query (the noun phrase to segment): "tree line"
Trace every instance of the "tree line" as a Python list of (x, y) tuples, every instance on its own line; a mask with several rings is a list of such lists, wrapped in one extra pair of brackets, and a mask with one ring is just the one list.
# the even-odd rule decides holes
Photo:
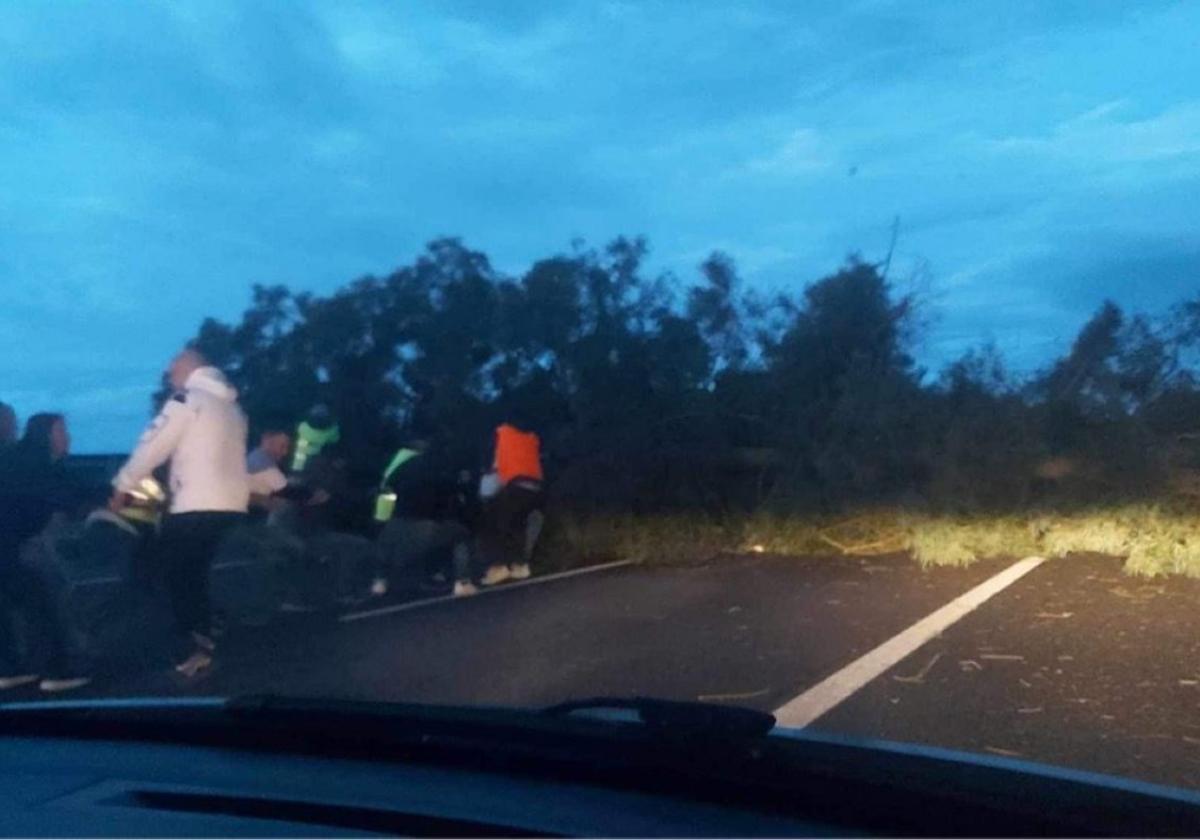
[(369, 484), (397, 446), (414, 434), (428, 438), (466, 467), (479, 466), (487, 455), (491, 428), (506, 418), (542, 434), (553, 502), (578, 510), (647, 513), (691, 508), (719, 514), (753, 510), (797, 511), (900, 502), (940, 508), (1004, 508), (1162, 495), (1188, 458), (1188, 434), (1200, 428), (1200, 388), (1191, 361), (1200, 339), (1200, 298), (1182, 303), (1161, 319), (1132, 315), (1107, 300), (1081, 328), (1067, 353), (1033, 376), (1014, 377), (993, 345), (981, 345), (936, 373), (918, 367), (911, 353), (921, 325), (921, 301), (894, 288), (883, 266), (852, 256), (836, 271), (793, 292), (770, 296), (743, 286), (731, 257), (713, 252), (691, 280), (647, 273), (645, 240), (619, 238), (599, 250), (580, 246), (534, 263), (522, 276), (509, 276), (455, 238), (433, 240), (415, 260), (384, 277), (366, 276), (326, 295), (255, 285), (250, 306), (236, 324), (206, 318), (193, 341), (236, 383), (253, 424), (295, 424), (316, 402), (329, 405), (341, 424), (345, 455)]

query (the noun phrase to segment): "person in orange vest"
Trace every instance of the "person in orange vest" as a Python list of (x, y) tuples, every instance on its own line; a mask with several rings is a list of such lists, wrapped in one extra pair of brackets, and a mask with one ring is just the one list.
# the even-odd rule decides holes
[(492, 471), (481, 480), (480, 494), (485, 506), (484, 527), (481, 542), (490, 565), (481, 582), (485, 585), (493, 585), (509, 579), (522, 579), (530, 577), (530, 563), (544, 520), (543, 474), (538, 435), (507, 422), (496, 428)]

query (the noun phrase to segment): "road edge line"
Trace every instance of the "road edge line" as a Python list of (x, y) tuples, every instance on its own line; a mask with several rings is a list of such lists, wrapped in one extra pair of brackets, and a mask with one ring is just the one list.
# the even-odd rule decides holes
[(631, 559), (627, 559), (601, 564), (577, 568), (488, 587), (481, 587), (476, 594), (469, 596), (442, 595), (343, 615), (337, 620), (341, 623), (345, 623), (402, 612), (434, 604), (452, 601), (466, 601), (492, 594), (509, 591), (529, 586), (626, 566), (633, 565), (635, 561)]
[(1020, 560), (949, 602), (776, 709), (774, 714), (780, 726), (803, 728), (828, 712), (991, 598), (1045, 562), (1045, 557), (1032, 556)]

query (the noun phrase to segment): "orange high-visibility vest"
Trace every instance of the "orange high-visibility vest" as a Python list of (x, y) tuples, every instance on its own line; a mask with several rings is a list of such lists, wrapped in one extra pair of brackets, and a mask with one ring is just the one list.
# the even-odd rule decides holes
[(517, 477), (542, 480), (543, 474), (540, 459), (540, 439), (536, 433), (524, 432), (509, 424), (502, 424), (496, 430), (494, 468), (504, 486)]

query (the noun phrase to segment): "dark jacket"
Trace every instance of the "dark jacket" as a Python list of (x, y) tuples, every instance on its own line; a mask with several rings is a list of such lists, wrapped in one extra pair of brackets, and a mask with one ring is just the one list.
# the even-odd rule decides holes
[(21, 443), (7, 448), (0, 455), (0, 562), (7, 562), (16, 558), (20, 544), (43, 530), (55, 512), (73, 513), (83, 500), (79, 491), (70, 480), (61, 463), (56, 463), (40, 448)]
[(454, 519), (457, 507), (455, 473), (449, 463), (435, 452), (427, 450), (401, 465), (388, 479), (385, 486), (397, 495), (393, 518), (440, 520)]

